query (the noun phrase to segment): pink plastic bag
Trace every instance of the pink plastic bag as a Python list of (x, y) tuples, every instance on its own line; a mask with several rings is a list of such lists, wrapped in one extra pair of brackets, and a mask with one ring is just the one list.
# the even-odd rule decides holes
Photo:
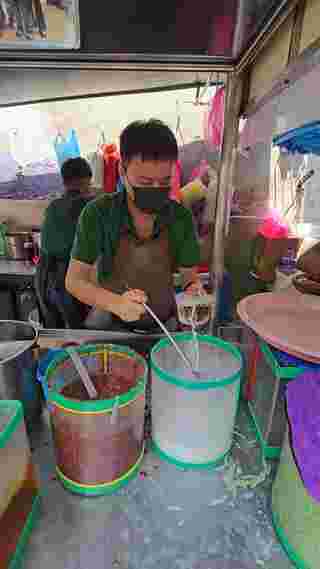
[(195, 167), (192, 171), (191, 175), (190, 180), (191, 181), (200, 177), (207, 172), (209, 166), (207, 161), (206, 160), (202, 160), (199, 165)]
[(263, 236), (269, 239), (279, 239), (288, 237), (289, 231), (288, 226), (282, 222), (276, 214), (273, 214), (263, 222), (262, 226), (258, 229), (258, 233)]

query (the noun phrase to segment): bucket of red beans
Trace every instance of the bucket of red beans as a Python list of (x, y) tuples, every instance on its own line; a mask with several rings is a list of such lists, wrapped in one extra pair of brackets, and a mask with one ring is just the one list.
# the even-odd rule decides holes
[(76, 349), (97, 391), (97, 398), (90, 399), (67, 350), (60, 350), (47, 367), (43, 380), (46, 386), (55, 450), (57, 475), (64, 486), (70, 491), (88, 496), (112, 493), (127, 483), (138, 473), (144, 452), (144, 425), (145, 391), (148, 368), (144, 358), (129, 348), (121, 346), (96, 344), (97, 345), (84, 345)]

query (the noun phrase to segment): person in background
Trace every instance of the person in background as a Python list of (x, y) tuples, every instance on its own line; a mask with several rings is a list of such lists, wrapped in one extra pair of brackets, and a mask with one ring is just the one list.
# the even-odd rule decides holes
[(147, 331), (155, 328), (154, 322), (145, 311), (144, 303), (148, 303), (152, 309), (161, 320), (174, 328), (176, 312), (175, 294), (172, 275), (177, 269), (181, 273), (185, 289), (192, 293), (200, 291), (201, 285), (196, 268), (200, 260), (199, 245), (195, 234), (191, 213), (181, 205), (169, 199), (173, 172), (178, 156), (178, 148), (175, 136), (163, 122), (153, 119), (148, 121), (136, 121), (125, 128), (120, 137), (120, 150), (121, 160), (120, 171), (121, 179), (116, 193), (103, 196), (88, 205), (81, 214), (77, 230), (66, 281), (66, 289), (83, 303), (93, 307), (86, 321), (86, 327), (96, 329), (126, 329)]
[(193, 217), (196, 230), (200, 245), (200, 260), (201, 266), (205, 268), (205, 272), (209, 270), (208, 267), (211, 261), (211, 252), (215, 214), (217, 185), (217, 178), (216, 171), (206, 166), (201, 175), (182, 187), (180, 191), (181, 197), (181, 203), (192, 212)]
[(39, 32), (41, 38), (45, 39), (47, 36), (47, 23), (41, 0), (5, 0), (9, 3), (10, 11), (14, 16), (16, 23), (16, 37), (27, 40), (37, 39), (33, 36), (34, 31)]
[(41, 233), (41, 247), (40, 262), (38, 266), (37, 275), (38, 290), (43, 310), (46, 314), (47, 327), (53, 327), (66, 326), (79, 329), (86, 314), (86, 308), (68, 294), (65, 288), (65, 279), (77, 225), (80, 214), (83, 209), (93, 197), (90, 187), (92, 175), (91, 167), (84, 158), (74, 158), (66, 160), (63, 165), (61, 171), (65, 191), (62, 197), (51, 202), (46, 211)]
[(9, 16), (7, 7), (6, 2), (5, 0), (0, 0), (0, 34), (3, 35), (4, 30), (6, 30), (9, 25)]

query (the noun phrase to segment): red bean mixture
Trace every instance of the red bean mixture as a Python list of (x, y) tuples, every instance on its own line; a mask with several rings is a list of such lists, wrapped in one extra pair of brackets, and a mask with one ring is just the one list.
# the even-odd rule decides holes
[[(137, 378), (129, 375), (127, 377), (104, 373), (105, 372), (98, 372), (90, 375), (92, 381), (97, 391), (99, 400), (104, 400), (116, 397), (127, 392), (137, 384)], [(89, 396), (81, 380), (76, 381), (64, 387), (61, 393), (64, 397), (83, 401), (89, 400)]]

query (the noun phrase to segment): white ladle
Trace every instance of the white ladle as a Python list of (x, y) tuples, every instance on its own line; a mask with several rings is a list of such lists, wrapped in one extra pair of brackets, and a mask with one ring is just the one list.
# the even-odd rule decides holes
[(161, 321), (147, 304), (143, 303), (143, 305), (145, 309), (155, 321), (159, 326), (168, 338), (180, 356), (183, 360), (186, 366), (190, 368), (194, 377), (198, 378), (200, 373), (196, 371), (190, 361), (179, 346), (170, 333)]
[(88, 372), (81, 359), (78, 353), (72, 348), (67, 348), (67, 352), (72, 360), (76, 369), (77, 370), (82, 381), (87, 391), (90, 398), (95, 399), (99, 396), (89, 376)]

